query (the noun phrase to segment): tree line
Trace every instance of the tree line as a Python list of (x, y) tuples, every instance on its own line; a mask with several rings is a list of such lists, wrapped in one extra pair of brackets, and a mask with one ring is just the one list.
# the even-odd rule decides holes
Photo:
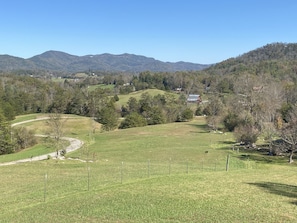
[[(24, 128), (11, 128), (9, 122), (14, 119), (16, 115), (35, 113), (43, 113), (72, 114), (90, 117), (102, 124), (102, 129), (108, 131), (118, 128), (125, 128), (148, 125), (160, 124), (175, 121), (184, 121), (193, 118), (193, 112), (185, 107), (185, 97), (174, 97), (168, 93), (164, 95), (158, 95), (153, 97), (148, 94), (144, 94), (138, 102), (134, 97), (130, 99), (127, 105), (120, 108), (116, 108), (115, 104), (119, 99), (117, 94), (126, 94), (132, 91), (151, 88), (154, 87), (155, 80), (150, 82), (140, 74), (139, 77), (133, 76), (129, 79), (121, 74), (117, 75), (102, 77), (88, 77), (80, 80), (68, 79), (61, 81), (53, 81), (47, 78), (35, 78), (28, 75), (2, 75), (0, 79), (0, 112), (1, 116), (0, 123), (2, 136), (1, 141), (1, 149), (0, 154), (11, 153), (32, 145), (37, 142), (33, 138), (33, 133), (28, 131)], [(90, 90), (91, 86), (98, 84), (111, 84), (115, 86), (114, 88), (97, 88)], [(119, 124), (119, 117), (124, 117), (123, 122)], [(154, 74), (146, 73), (150, 76), (154, 78)], [(124, 83), (129, 83), (125, 87)], [(21, 139), (16, 138), (22, 136)]]

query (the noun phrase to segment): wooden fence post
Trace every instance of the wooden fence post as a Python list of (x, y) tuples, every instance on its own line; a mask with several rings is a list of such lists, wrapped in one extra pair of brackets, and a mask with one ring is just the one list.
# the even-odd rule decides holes
[(150, 160), (148, 160), (147, 167), (148, 171), (147, 169), (148, 172), (147, 173), (149, 179), (150, 175)]
[(230, 170), (229, 169), (229, 164), (230, 154), (227, 155), (226, 166), (226, 171)]

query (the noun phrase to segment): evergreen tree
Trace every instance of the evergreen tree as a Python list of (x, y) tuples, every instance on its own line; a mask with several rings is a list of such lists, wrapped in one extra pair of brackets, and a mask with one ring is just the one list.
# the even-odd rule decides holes
[(97, 121), (102, 124), (102, 129), (106, 131), (110, 131), (116, 129), (118, 125), (118, 115), (115, 108), (114, 101), (115, 100), (110, 100), (105, 106), (101, 108), (98, 114)]
[(13, 153), (14, 152), (14, 148), (12, 140), (11, 129), (11, 127), (9, 123), (4, 116), (2, 111), (0, 111), (0, 155), (5, 154)]
[(139, 114), (135, 112), (130, 113), (132, 114), (127, 115), (123, 121), (121, 123), (119, 127), (120, 129), (124, 129), (128, 128), (137, 127), (146, 126), (147, 124), (147, 123), (144, 117)]
[(189, 121), (193, 119), (193, 115), (194, 115), (193, 111), (189, 108), (186, 108), (186, 110), (185, 108), (177, 118), (177, 121), (182, 122)]

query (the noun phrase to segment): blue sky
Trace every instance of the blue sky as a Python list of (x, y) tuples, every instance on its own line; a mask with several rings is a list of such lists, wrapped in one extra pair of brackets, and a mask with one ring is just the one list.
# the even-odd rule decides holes
[(176, 0), (5, 0), (1, 3), (0, 19), (1, 23), (0, 30), (0, 54), (7, 54), (24, 58), (28, 58), (49, 50), (57, 50), (80, 56), (84, 55), (108, 53), (117, 54), (128, 53), (152, 57), (159, 60), (172, 62), (183, 61), (206, 64), (219, 62), (229, 58), (234, 57), (270, 43), (277, 42), (295, 43), (297, 39), (296, 23), (297, 19), (297, 0)]

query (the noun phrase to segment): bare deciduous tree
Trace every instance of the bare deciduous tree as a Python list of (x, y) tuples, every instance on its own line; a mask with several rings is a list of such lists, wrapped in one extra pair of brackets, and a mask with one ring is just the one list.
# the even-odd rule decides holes
[(296, 151), (297, 153), (297, 106), (295, 105), (289, 115), (289, 122), (284, 124), (282, 129), (281, 130), (281, 137), (284, 142), (286, 146), (284, 147), (286, 151), (290, 153), (289, 159), (289, 163), (292, 163), (293, 161), (293, 156)]
[(53, 113), (49, 115), (49, 121), (48, 119), (47, 124), (49, 127), (49, 131), (50, 131), (49, 135), (54, 138), (54, 145), (56, 149), (57, 155), (58, 157), (59, 153), (59, 149), (60, 150), (62, 145), (61, 143), (61, 139), (63, 135), (63, 127), (67, 119), (63, 119), (61, 115), (62, 114), (55, 113)]
[(210, 127), (214, 130), (216, 131), (221, 120), (223, 116), (222, 117), (224, 110), (224, 105), (219, 97), (215, 96), (213, 96), (209, 98), (209, 104), (205, 107), (204, 112), (207, 116), (207, 122), (209, 126)]

